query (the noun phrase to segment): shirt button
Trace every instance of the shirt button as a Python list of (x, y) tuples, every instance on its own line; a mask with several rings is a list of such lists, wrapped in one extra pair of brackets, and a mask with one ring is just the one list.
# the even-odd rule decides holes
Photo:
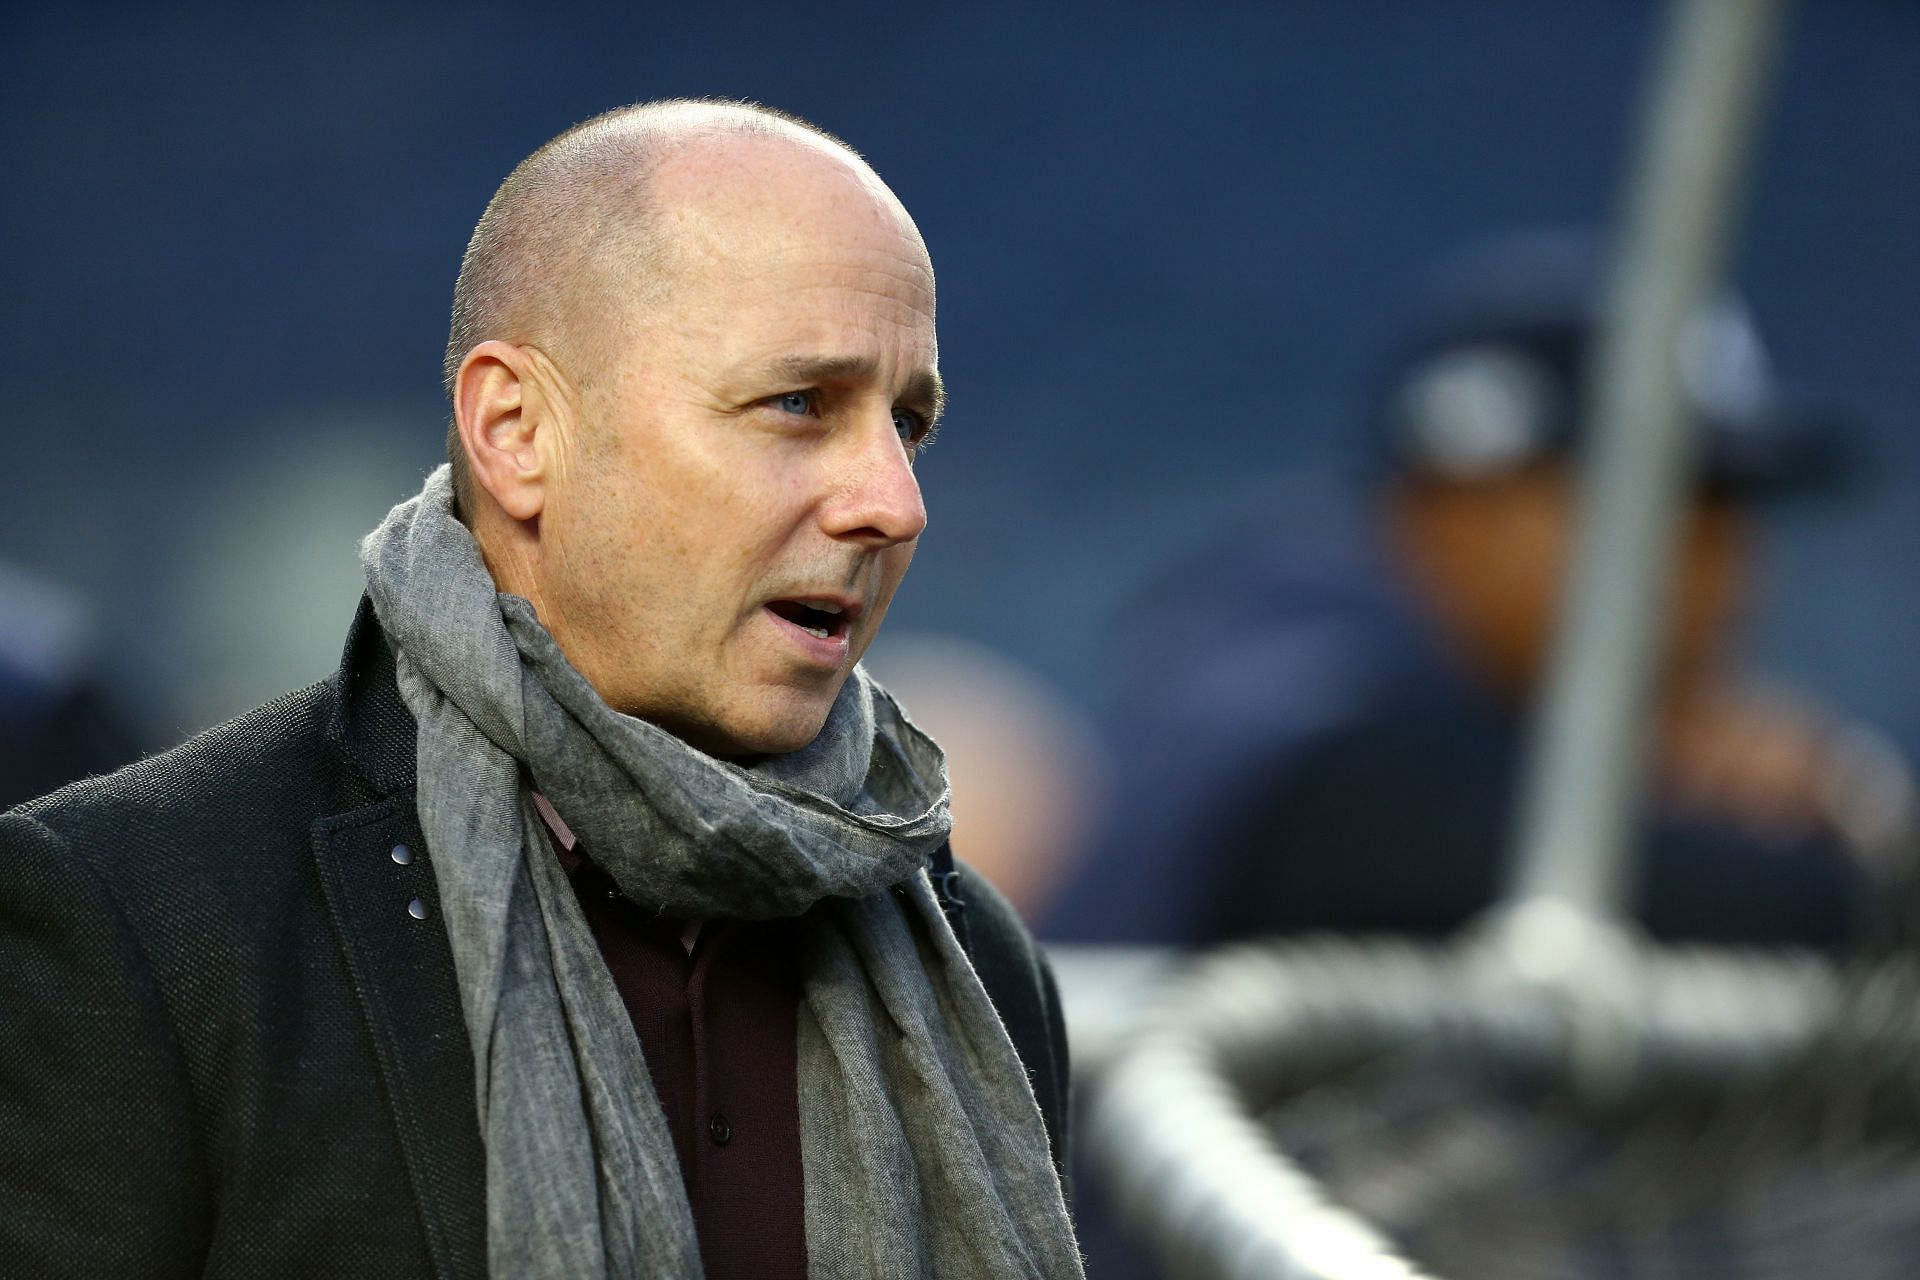
[(409, 915), (416, 920), (425, 920), (429, 913), (426, 905), (420, 898), (414, 898), (408, 905), (407, 910)]
[(712, 1141), (715, 1145), (724, 1146), (730, 1141), (732, 1135), (731, 1126), (725, 1117), (716, 1112), (709, 1120), (709, 1134)]
[(410, 848), (404, 844), (396, 844), (391, 850), (390, 857), (395, 864), (403, 866), (409, 865), (412, 860), (412, 854)]

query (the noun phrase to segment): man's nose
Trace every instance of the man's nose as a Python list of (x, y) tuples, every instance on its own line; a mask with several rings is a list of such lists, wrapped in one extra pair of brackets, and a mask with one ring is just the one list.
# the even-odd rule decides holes
[(880, 548), (916, 539), (926, 526), (927, 516), (919, 485), (911, 465), (910, 447), (900, 440), (891, 410), (856, 425), (847, 453), (842, 454), (834, 491), (828, 502), (825, 523), (830, 535)]

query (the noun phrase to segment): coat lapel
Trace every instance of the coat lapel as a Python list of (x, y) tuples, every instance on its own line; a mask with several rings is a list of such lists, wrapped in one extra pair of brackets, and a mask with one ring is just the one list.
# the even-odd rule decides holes
[(326, 902), (340, 938), (367, 1026), (436, 1274), (446, 1278), (486, 1274), (485, 1156), (477, 1125), (471, 1050), (431, 865), (415, 812), (413, 720), (399, 700), (385, 641), (364, 602), (338, 680), (338, 703), (331, 734), (383, 798), (313, 823), (312, 845)]

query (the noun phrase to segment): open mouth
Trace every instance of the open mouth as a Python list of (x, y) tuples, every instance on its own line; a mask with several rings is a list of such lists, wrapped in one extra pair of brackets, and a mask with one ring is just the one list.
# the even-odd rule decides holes
[(795, 626), (823, 639), (843, 636), (848, 629), (851, 619), (840, 605), (825, 601), (804, 602), (795, 600), (776, 600), (765, 606), (777, 616)]

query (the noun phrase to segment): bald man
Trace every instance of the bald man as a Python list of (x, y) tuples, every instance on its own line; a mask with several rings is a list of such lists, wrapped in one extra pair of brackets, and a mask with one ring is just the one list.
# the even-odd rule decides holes
[(742, 104), (671, 101), (615, 111), (561, 134), (510, 174), (480, 220), (460, 271), (444, 374), (452, 407), (448, 463), (364, 541), (367, 592), (334, 676), (130, 769), (65, 790), (0, 817), (0, 1273), (29, 1277), (1078, 1277), (1061, 1179), (1066, 1059), (1057, 999), (1042, 960), (1005, 905), (949, 855), (943, 756), (860, 667), (927, 521), (914, 466), (941, 411), (931, 263), (901, 203), (846, 144), (792, 117)]

